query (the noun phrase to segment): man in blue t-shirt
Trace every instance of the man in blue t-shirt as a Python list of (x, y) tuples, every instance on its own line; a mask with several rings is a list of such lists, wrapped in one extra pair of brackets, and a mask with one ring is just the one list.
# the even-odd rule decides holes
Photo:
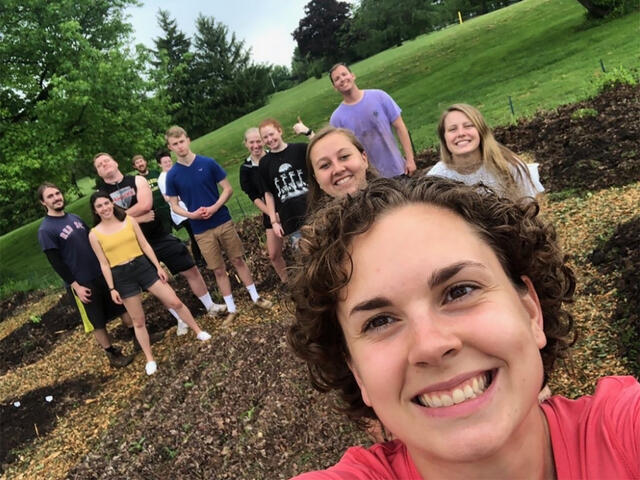
[(87, 321), (91, 324), (96, 341), (104, 349), (112, 367), (124, 367), (132, 361), (133, 356), (124, 356), (119, 348), (113, 346), (106, 330), (106, 322), (120, 315), (124, 324), (132, 329), (132, 322), (124, 307), (113, 302), (107, 285), (102, 274), (99, 263), (90, 245), (88, 238), (89, 228), (80, 217), (64, 211), (64, 198), (60, 190), (53, 183), (45, 182), (38, 189), (38, 198), (46, 210), (46, 215), (38, 230), (38, 239), (42, 249), (53, 268), (63, 280), (74, 298), (85, 327)]
[[(190, 141), (185, 130), (177, 126), (172, 126), (165, 135), (168, 148), (176, 154), (177, 162), (166, 175), (166, 193), (173, 211), (189, 219), (194, 235), (209, 269), (213, 270), (219, 290), (223, 296), (228, 312), (223, 326), (230, 326), (236, 316), (236, 308), (231, 291), (231, 287), (222, 252), (224, 250), (229, 260), (236, 270), (256, 306), (265, 309), (271, 308), (272, 302), (259, 296), (250, 271), (244, 260), (244, 249), (225, 203), (232, 195), (232, 188), (222, 167), (214, 159), (194, 154), (190, 149)], [(179, 206), (179, 199), (185, 204), (188, 210)], [(220, 194), (218, 187), (223, 190)]]

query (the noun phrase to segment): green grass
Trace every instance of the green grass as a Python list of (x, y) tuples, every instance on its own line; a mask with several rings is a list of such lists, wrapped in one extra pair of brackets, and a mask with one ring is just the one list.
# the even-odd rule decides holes
[[(609, 70), (621, 66), (636, 73), (640, 64), (640, 22), (638, 13), (604, 23), (586, 23), (583, 8), (574, 0), (525, 0), (509, 7), (421, 37), (352, 65), (361, 88), (380, 88), (386, 90), (400, 105), (418, 151), (436, 143), (435, 126), (441, 112), (451, 103), (464, 102), (478, 106), (492, 126), (513, 122), (507, 97), (512, 97), (516, 117), (532, 116), (536, 111), (552, 109), (560, 105), (577, 101), (595, 94), (596, 80), (601, 76), (600, 59)], [(274, 117), (284, 125), (286, 141), (305, 141), (304, 137), (294, 137), (291, 127), (299, 114), (309, 126), (316, 129), (326, 123), (340, 99), (325, 74), (320, 80), (311, 79), (289, 90), (274, 94), (267, 105), (194, 141), (191, 146), (195, 152), (214, 157), (224, 166), (235, 193), (228, 205), (235, 219), (258, 212), (239, 188), (238, 177), (239, 166), (246, 156), (242, 141), (244, 131), (267, 117)], [(36, 237), (38, 221), (0, 237), (0, 296), (28, 285), (36, 289), (59, 281), (40, 252)], [(69, 209), (89, 221), (87, 196), (72, 203)], [(91, 190), (89, 180), (79, 180), (81, 191)]]

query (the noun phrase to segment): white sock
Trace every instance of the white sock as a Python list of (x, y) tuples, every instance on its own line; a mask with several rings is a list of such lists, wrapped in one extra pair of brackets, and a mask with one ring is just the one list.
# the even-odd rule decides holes
[(177, 321), (181, 322), (182, 320), (178, 314), (174, 309), (169, 309), (169, 311), (174, 317)]
[(250, 295), (253, 302), (255, 303), (259, 297), (258, 293), (254, 284), (252, 284), (247, 286), (246, 287), (246, 288)]
[(233, 298), (232, 294), (227, 295), (229, 296), (224, 296), (223, 298), (227, 307), (227, 311), (230, 313), (235, 313), (236, 311), (236, 307)]
[(205, 295), (198, 297), (207, 311), (213, 306), (213, 302), (209, 292), (208, 291)]

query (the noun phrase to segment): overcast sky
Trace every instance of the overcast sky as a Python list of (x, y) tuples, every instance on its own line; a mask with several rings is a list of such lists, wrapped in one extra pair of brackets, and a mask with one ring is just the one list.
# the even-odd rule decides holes
[(171, 17), (177, 19), (178, 27), (191, 38), (195, 31), (195, 21), (199, 13), (208, 16), (212, 16), (218, 21), (227, 25), (230, 32), (235, 32), (237, 38), (245, 40), (245, 46), (251, 48), (253, 58), (257, 62), (290, 66), (295, 43), (291, 34), (297, 27), (300, 20), (304, 15), (304, 7), (310, 0), (143, 0), (143, 7), (131, 7), (127, 9), (134, 31), (135, 43), (143, 43), (149, 47), (154, 47), (153, 40), (162, 34), (157, 24), (156, 15), (160, 8), (169, 11)]

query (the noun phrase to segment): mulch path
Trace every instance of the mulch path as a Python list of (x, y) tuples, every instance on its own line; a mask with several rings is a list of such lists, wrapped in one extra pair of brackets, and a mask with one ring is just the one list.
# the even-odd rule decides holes
[[(218, 328), (219, 320), (203, 316), (204, 310), (180, 276), (171, 283), (201, 323), (214, 337), (204, 345), (190, 335), (175, 337), (174, 320), (154, 298), (144, 299), (150, 331), (167, 330), (165, 338), (153, 347), (160, 370), (152, 377), (146, 377), (141, 354), (128, 368), (112, 370), (92, 338), (82, 332), (76, 316), (59, 294), (29, 298), (20, 309), (21, 299), (9, 299), (14, 312), (0, 323), (0, 473), (6, 478), (282, 478), (335, 463), (348, 445), (367, 444), (367, 437), (333, 409), (333, 396), (315, 393), (308, 384), (305, 368), (288, 351), (283, 338), (292, 314), (264, 251), (264, 234), (258, 218), (241, 221), (239, 228), (259, 291), (277, 302), (273, 310), (267, 312), (256, 309), (232, 272), (231, 279), (241, 314), (231, 331)], [(562, 242), (578, 275), (579, 291), (572, 309), (580, 334), (571, 363), (558, 370), (551, 380), (552, 391), (572, 396), (591, 392), (597, 378), (603, 374), (640, 374), (639, 341), (640, 255), (637, 245), (640, 223), (636, 208), (640, 205), (640, 165), (636, 143), (639, 136), (638, 87), (620, 87), (591, 100), (543, 113), (512, 126), (496, 129), (497, 137), (515, 151), (540, 162), (542, 182), (550, 193), (543, 205), (543, 211), (556, 225)], [(130, 351), (123, 328), (114, 321), (109, 332)], [(434, 151), (420, 155), (421, 169), (438, 161)], [(594, 109), (597, 116), (577, 116), (579, 109)], [(208, 286), (216, 285), (211, 273), (203, 272)]]

